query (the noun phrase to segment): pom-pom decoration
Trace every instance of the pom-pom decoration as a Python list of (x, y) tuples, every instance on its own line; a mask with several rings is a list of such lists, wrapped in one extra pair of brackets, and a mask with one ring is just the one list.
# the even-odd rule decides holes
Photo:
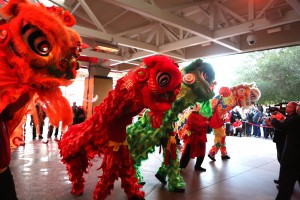
[(219, 91), (219, 94), (224, 97), (228, 97), (231, 93), (230, 88), (226, 87), (221, 87)]
[(191, 73), (188, 73), (184, 75), (183, 78), (183, 82), (189, 85), (193, 84), (194, 83), (196, 78), (195, 79), (195, 75)]

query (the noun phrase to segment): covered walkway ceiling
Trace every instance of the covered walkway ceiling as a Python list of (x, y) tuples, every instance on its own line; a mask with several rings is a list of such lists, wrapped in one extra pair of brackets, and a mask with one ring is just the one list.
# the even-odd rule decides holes
[[(226, 55), (300, 44), (300, 0), (295, 0), (51, 0), (49, 1), (68, 10), (76, 17), (77, 23), (74, 28), (82, 37), (84, 42), (90, 46), (83, 51), (82, 55), (98, 59), (96, 65), (117, 70), (127, 70), (140, 63), (142, 58), (156, 54), (164, 54), (180, 62), (189, 61), (194, 59), (220, 55)], [(119, 51), (111, 53), (100, 50), (94, 50), (95, 41), (118, 45)], [(257, 39), (255, 45), (249, 45), (246, 38), (250, 34), (255, 35)]]

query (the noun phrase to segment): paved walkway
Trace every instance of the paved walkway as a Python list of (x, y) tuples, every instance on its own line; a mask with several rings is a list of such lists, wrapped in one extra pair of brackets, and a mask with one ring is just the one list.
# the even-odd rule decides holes
[[(231, 160), (221, 160), (220, 154), (217, 154), (215, 163), (206, 157), (202, 166), (208, 170), (201, 173), (193, 170), (195, 160), (191, 160), (186, 169), (182, 170), (182, 175), (187, 184), (185, 193), (175, 193), (167, 191), (167, 186), (162, 185), (154, 176), (162, 160), (162, 155), (158, 153), (158, 150), (152, 154), (148, 160), (144, 162), (141, 169), (146, 183), (143, 188), (146, 194), (147, 200), (238, 200), (274, 200), (278, 191), (272, 181), (278, 177), (279, 165), (276, 159), (276, 152), (275, 145), (270, 139), (247, 137), (238, 137), (229, 136), (226, 138), (228, 154), (231, 156)], [(14, 176), (18, 196), (19, 200), (88, 200), (92, 199), (94, 189), (98, 180), (97, 176), (103, 172), (95, 170), (101, 165), (101, 158), (95, 158), (93, 161), (94, 166), (90, 168), (90, 173), (85, 175), (86, 181), (85, 191), (82, 196), (76, 197), (70, 193), (71, 187), (65, 167), (61, 162), (56, 142), (52, 139), (48, 144), (43, 144), (41, 140), (32, 140), (29, 132), (26, 141), (26, 145), (15, 150), (12, 155), (11, 169)], [(112, 200), (123, 200), (127, 199), (125, 194), (120, 186), (120, 181), (118, 180), (112, 193), (107, 199)], [(300, 189), (297, 183), (292, 200), (300, 199)], [(208, 133), (207, 153), (213, 143), (213, 135)]]

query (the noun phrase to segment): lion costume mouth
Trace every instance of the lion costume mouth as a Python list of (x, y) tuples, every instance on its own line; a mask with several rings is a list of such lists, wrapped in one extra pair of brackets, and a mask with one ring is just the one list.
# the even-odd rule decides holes
[(204, 72), (202, 70), (201, 74), (199, 71), (195, 71), (197, 72), (197, 78), (196, 78), (199, 84), (203, 87), (204, 91), (208, 94), (214, 91), (214, 87), (216, 83), (215, 81), (211, 82), (209, 82), (208, 75)]
[(48, 68), (48, 70), (49, 74), (57, 78), (63, 78), (69, 80), (76, 78), (76, 69), (77, 71), (80, 67), (80, 63), (75, 59), (66, 60), (68, 59), (62, 59), (58, 66), (57, 65), (53, 65)]
[(200, 59), (198, 59), (186, 67), (182, 69), (183, 80), (183, 84), (187, 86), (193, 93), (196, 97), (198, 102), (199, 101), (206, 101), (210, 99), (214, 96), (214, 87), (216, 83), (214, 80), (215, 78), (215, 74), (213, 68), (210, 64), (204, 62)]

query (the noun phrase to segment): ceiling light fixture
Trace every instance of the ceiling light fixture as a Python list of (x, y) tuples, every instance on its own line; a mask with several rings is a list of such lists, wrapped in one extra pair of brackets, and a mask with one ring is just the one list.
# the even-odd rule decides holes
[(209, 42), (204, 42), (206, 43), (202, 43), (201, 46), (204, 47), (209, 46), (213, 43)]
[(268, 35), (269, 34), (279, 32), (283, 31), (282, 30), (282, 28), (281, 27), (277, 27), (275, 28), (271, 28), (267, 30)]
[(96, 41), (95, 40), (94, 50), (98, 51), (102, 51), (114, 53), (119, 51), (119, 47), (117, 45), (113, 44), (107, 43)]

